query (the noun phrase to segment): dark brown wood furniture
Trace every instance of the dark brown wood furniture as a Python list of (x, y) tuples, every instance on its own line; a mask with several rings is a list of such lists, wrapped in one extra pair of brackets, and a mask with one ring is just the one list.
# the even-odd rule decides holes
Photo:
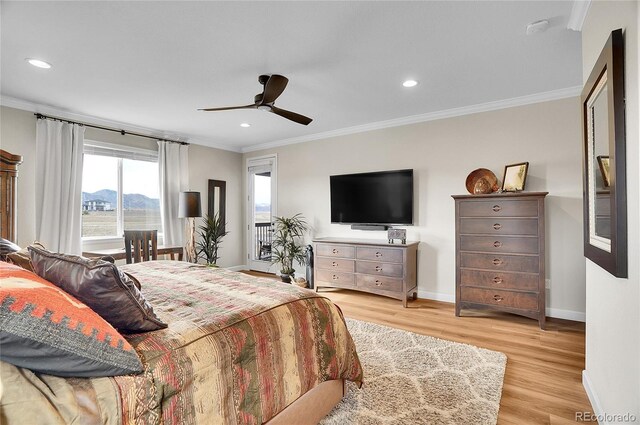
[(496, 309), (537, 319), (541, 329), (545, 328), (545, 250), (544, 199), (548, 192), (519, 192), (487, 195), (454, 195), (456, 218), (456, 317), (464, 308), (483, 309)]
[(16, 212), (17, 194), (17, 183), (18, 167), (22, 162), (22, 156), (12, 154), (0, 149), (0, 237), (16, 243), (16, 236), (17, 216)]
[(133, 262), (137, 263), (142, 261), (157, 260), (158, 251), (157, 246), (157, 230), (124, 230), (124, 240), (127, 264), (131, 264)]
[(407, 294), (412, 292), (412, 298), (417, 299), (417, 254), (418, 242), (409, 242), (405, 244), (390, 244), (386, 241), (332, 238), (314, 239), (314, 278), (316, 291), (321, 287), (328, 287), (349, 289), (367, 292), (394, 298), (403, 301), (403, 306), (407, 307)]

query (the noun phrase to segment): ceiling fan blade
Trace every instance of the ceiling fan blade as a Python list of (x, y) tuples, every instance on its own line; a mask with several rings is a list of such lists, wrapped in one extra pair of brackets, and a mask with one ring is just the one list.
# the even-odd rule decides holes
[(207, 108), (197, 109), (200, 111), (221, 111), (225, 110), (246, 109), (255, 109), (257, 105), (253, 104), (250, 104), (252, 105), (238, 106), (229, 107), (213, 108)]
[(307, 125), (312, 122), (312, 119), (297, 113), (285, 110), (272, 106), (271, 108), (271, 112), (290, 120), (303, 125)]
[(270, 104), (276, 100), (282, 93), (285, 89), (289, 80), (285, 77), (277, 74), (274, 74), (270, 76), (265, 85), (262, 99), (262, 103)]

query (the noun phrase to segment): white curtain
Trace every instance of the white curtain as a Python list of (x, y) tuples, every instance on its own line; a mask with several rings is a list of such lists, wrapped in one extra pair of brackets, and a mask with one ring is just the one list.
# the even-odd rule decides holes
[(50, 251), (80, 255), (82, 250), (81, 232), (82, 220), (82, 186), (84, 126), (45, 119), (38, 119), (36, 131), (36, 237)]
[(159, 169), (160, 197), (160, 203), (164, 237), (164, 245), (171, 246), (182, 246), (184, 241), (185, 225), (183, 219), (178, 217), (179, 192), (188, 190), (189, 184), (188, 159), (188, 145), (183, 145), (176, 143), (163, 141), (159, 141), (159, 153), (158, 157)]

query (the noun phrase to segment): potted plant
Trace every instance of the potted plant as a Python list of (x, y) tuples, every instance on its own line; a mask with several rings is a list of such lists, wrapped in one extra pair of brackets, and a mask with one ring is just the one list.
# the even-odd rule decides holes
[(299, 213), (291, 217), (275, 217), (275, 227), (272, 242), (272, 264), (281, 264), (281, 278), (283, 282), (290, 283), (295, 273), (294, 262), (305, 264), (306, 260), (305, 249), (301, 239), (308, 228), (307, 224), (302, 215)]
[(204, 220), (204, 224), (199, 227), (200, 240), (196, 244), (198, 257), (203, 257), (206, 261), (207, 265), (217, 267), (217, 261), (220, 257), (218, 255), (218, 250), (222, 242), (222, 238), (229, 233), (225, 231), (226, 223), (223, 223), (221, 218), (217, 212), (213, 216), (207, 215)]

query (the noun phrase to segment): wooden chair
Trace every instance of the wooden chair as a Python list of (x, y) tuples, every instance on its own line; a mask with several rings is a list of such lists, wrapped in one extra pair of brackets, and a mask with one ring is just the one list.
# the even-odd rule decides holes
[(129, 264), (133, 262), (137, 263), (142, 261), (157, 260), (158, 253), (157, 238), (157, 230), (125, 230), (124, 235), (126, 258), (126, 263)]

